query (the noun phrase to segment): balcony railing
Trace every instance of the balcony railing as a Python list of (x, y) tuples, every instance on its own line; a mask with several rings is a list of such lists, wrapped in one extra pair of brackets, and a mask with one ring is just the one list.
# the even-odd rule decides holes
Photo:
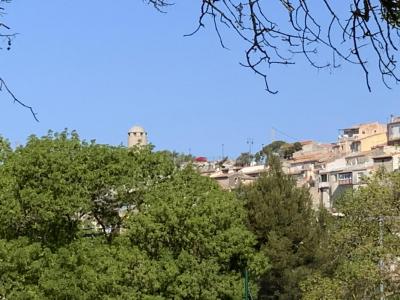
[(339, 179), (338, 182), (339, 185), (351, 185), (353, 184), (353, 180), (350, 178), (346, 179)]

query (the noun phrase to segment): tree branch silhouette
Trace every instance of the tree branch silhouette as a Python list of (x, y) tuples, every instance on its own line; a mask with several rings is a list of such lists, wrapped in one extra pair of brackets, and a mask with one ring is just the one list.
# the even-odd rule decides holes
[[(343, 1), (327, 0), (277, 0), (273, 1), (261, 0), (199, 0), (200, 10), (197, 27), (191, 35), (204, 28), (209, 20), (216, 32), (222, 47), (226, 47), (223, 41), (222, 27), (231, 31), (246, 44), (245, 58), (241, 65), (250, 69), (264, 79), (266, 90), (271, 93), (278, 92), (270, 88), (267, 74), (270, 67), (274, 65), (287, 65), (294, 64), (298, 56), (302, 55), (309, 64), (316, 69), (333, 68), (338, 68), (342, 62), (358, 65), (364, 74), (367, 88), (371, 92), (370, 75), (370, 69), (375, 67), (381, 75), (382, 81), (389, 89), (392, 83), (400, 83), (400, 75), (398, 69), (398, 45), (400, 45), (400, 0), (346, 0), (347, 11), (342, 11)], [(149, 0), (148, 2), (158, 9), (163, 11), (173, 3), (164, 0)]]
[[(9, 33), (10, 27), (4, 23), (0, 22), (0, 50), (10, 50), (12, 45), (13, 40), (17, 34), (15, 33)], [(0, 91), (4, 91), (10, 95), (14, 103), (15, 103), (29, 110), (33, 117), (37, 123), (39, 121), (35, 112), (33, 108), (17, 98), (10, 88), (7, 86), (6, 82), (2, 76), (0, 76)], [(3, 17), (5, 13), (5, 9), (4, 4), (12, 1), (10, 0), (0, 0), (0, 17)], [(5, 43), (5, 47), (3, 46)]]

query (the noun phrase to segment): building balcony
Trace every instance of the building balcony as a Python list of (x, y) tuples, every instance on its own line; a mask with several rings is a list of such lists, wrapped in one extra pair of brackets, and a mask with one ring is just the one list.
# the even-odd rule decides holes
[(339, 185), (351, 185), (353, 184), (353, 180), (351, 179), (339, 179), (338, 182)]
[(357, 135), (348, 136), (346, 135), (342, 135), (344, 136), (340, 136), (339, 139), (339, 140), (343, 142), (347, 141), (349, 142), (356, 141), (357, 141), (361, 138)]

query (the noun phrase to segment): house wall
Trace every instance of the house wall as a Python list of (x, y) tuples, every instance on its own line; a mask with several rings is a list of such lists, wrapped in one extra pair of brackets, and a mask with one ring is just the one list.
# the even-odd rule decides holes
[(366, 124), (361, 124), (359, 128), (359, 132), (358, 136), (361, 138), (365, 136), (373, 135), (376, 134), (381, 133), (385, 133), (386, 135), (387, 128), (386, 124), (374, 123), (368, 123)]
[(330, 200), (332, 207), (334, 204), (345, 192), (353, 189), (353, 186), (351, 185), (336, 185), (336, 188), (332, 190), (331, 191), (331, 198)]
[(357, 131), (357, 133), (345, 134), (339, 137), (338, 146), (338, 151), (344, 153), (348, 153), (352, 152), (352, 144), (355, 143), (360, 142), (360, 146), (358, 150), (362, 152), (371, 150), (372, 147), (379, 145), (386, 144), (387, 142), (387, 127), (385, 124), (375, 123), (370, 123), (366, 124), (362, 124), (357, 127), (346, 129), (344, 129), (344, 132), (355, 130)]
[(332, 208), (332, 206), (330, 200), (330, 192), (329, 188), (325, 189), (322, 189), (320, 193), (321, 197), (321, 203), (323, 206), (324, 207), (328, 209)]
[(386, 132), (382, 132), (384, 133), (378, 133), (364, 138), (360, 140), (361, 144), (361, 152), (368, 151), (372, 149), (372, 147), (379, 145), (386, 144), (387, 142), (387, 137)]
[(393, 170), (399, 170), (400, 166), (400, 155), (398, 154), (394, 155), (393, 156)]
[(379, 158), (375, 160), (374, 164), (374, 168), (377, 169), (378, 169), (383, 167), (387, 172), (392, 172), (394, 169), (394, 165), (393, 156), (391, 159), (385, 158), (383, 159)]

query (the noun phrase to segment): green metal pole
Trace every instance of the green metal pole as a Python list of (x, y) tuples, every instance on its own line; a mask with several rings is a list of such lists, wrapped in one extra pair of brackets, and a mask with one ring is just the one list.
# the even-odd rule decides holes
[(248, 273), (247, 269), (245, 269), (244, 274), (244, 300), (248, 300), (250, 299), (249, 296), (249, 284)]

